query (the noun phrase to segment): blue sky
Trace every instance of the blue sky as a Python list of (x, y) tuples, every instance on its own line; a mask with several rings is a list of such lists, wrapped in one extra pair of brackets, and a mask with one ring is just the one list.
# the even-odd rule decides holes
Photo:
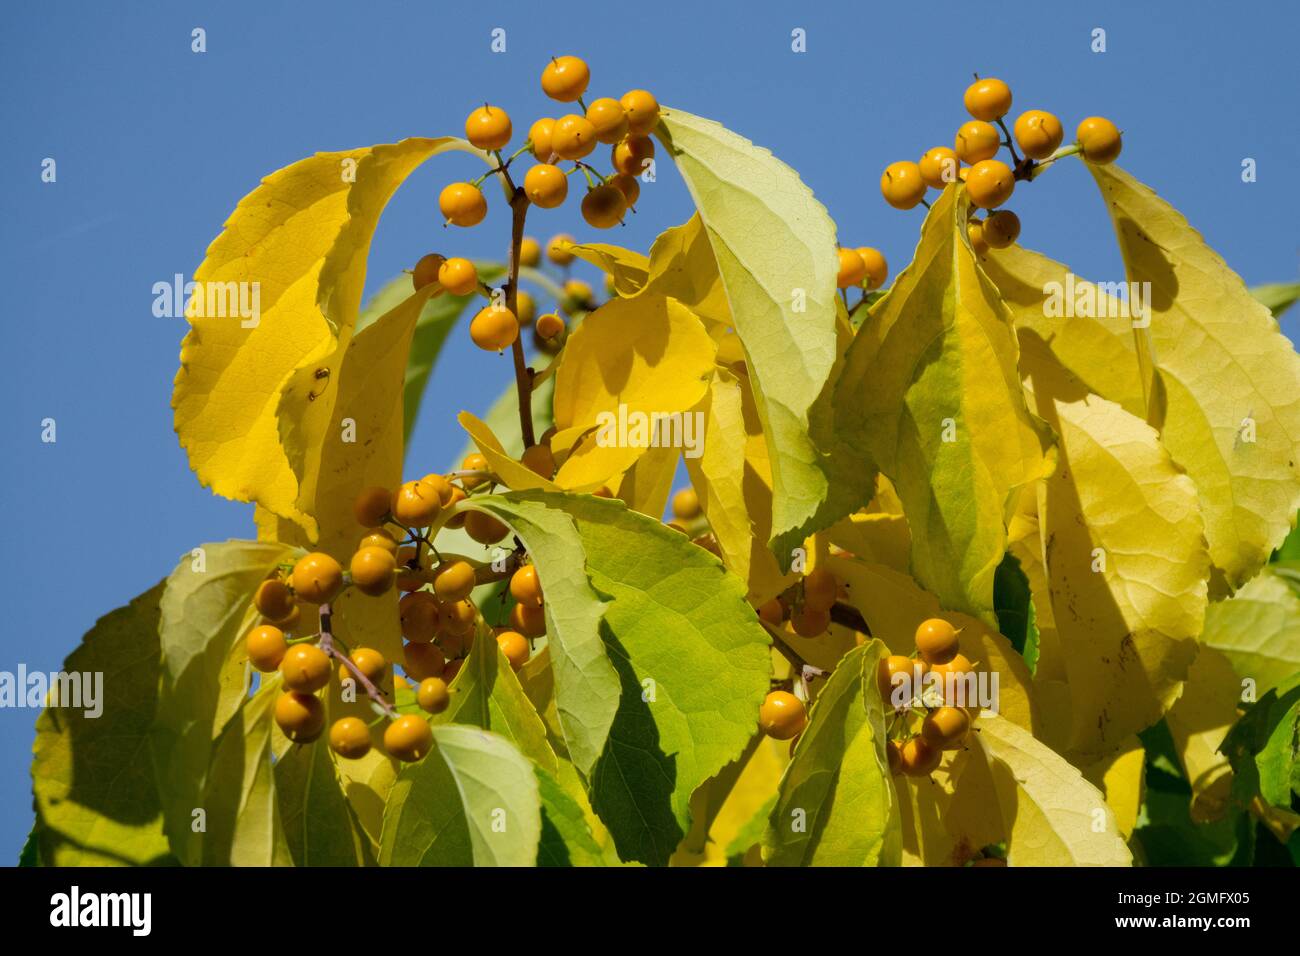
[[(152, 316), (152, 285), (192, 271), (236, 202), (266, 174), (308, 154), (423, 135), (459, 135), (467, 112), (486, 100), (508, 109), (521, 136), (536, 115), (559, 115), (536, 81), (548, 56), (576, 52), (592, 64), (594, 96), (647, 86), (663, 103), (721, 120), (794, 166), (837, 220), (844, 244), (879, 246), (896, 272), (909, 259), (922, 214), (887, 208), (876, 186), (883, 165), (952, 141), (971, 71), (1005, 78), (1015, 91), (1014, 113), (1033, 106), (1058, 113), (1068, 130), (1090, 113), (1110, 116), (1126, 131), (1122, 164), (1176, 205), (1250, 284), (1297, 278), (1300, 195), (1289, 180), (1298, 159), (1296, 4), (1125, 3), (1054, 4), (825, 2), (805, 4), (658, 1), (647, 4), (307, 2), (47, 3), (8, 6), (0, 32), (1, 246), (6, 303), (0, 384), (0, 486), (8, 519), (0, 548), (6, 626), (0, 627), (0, 670), (56, 669), (95, 619), (165, 577), (181, 553), (201, 542), (252, 535), (250, 507), (215, 498), (195, 482), (173, 434), (169, 398), (184, 323)], [(430, 249), (488, 258), (503, 256), (509, 218), (497, 201), (484, 226), (448, 235), (435, 220), (440, 186), (478, 171), (470, 157), (431, 160), (397, 195), (381, 223), (370, 258), (372, 290)], [(1123, 279), (1106, 213), (1085, 170), (1071, 162), (1015, 195), (1024, 244), (1059, 258), (1090, 279)], [(508, 362), (475, 350), (464, 334), (455, 336), (431, 384), (409, 459), (437, 468), (463, 443), (454, 413), (485, 408), (508, 380)], [(15, 860), (31, 819), (28, 772), (34, 710), (0, 709), (0, 863)], [(663, 167), (628, 226), (602, 239), (645, 250), (660, 230), (689, 217), (689, 200), (672, 170)], [(529, 233), (590, 235), (571, 201), (563, 210), (535, 213)], [(40, 442), (41, 420), (57, 419), (58, 443)], [(1258, 183), (1239, 180), (1244, 157), (1258, 162)], [(491, 30), (506, 29), (507, 53), (490, 52)], [(207, 30), (207, 53), (190, 52), (194, 27)], [(1091, 31), (1106, 29), (1107, 53), (1090, 52)], [(57, 160), (57, 183), (39, 179), (45, 157)], [(795, 27), (807, 32), (807, 53), (790, 51)], [(1299, 316), (1291, 315), (1283, 328), (1295, 340)]]

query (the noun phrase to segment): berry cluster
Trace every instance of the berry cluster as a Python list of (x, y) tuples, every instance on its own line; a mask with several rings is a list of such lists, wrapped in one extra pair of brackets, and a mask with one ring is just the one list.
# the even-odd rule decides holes
[[(250, 664), (263, 673), (278, 672), (285, 691), (275, 704), (274, 719), (288, 739), (304, 745), (317, 739), (324, 729), (325, 709), (319, 695), (330, 683), (333, 658), (337, 659), (340, 691), (362, 687), (380, 715), (372, 725), (352, 716), (335, 720), (328, 734), (329, 747), (342, 758), (357, 759), (371, 750), (371, 728), (386, 720), (382, 747), (391, 757), (408, 762), (421, 759), (431, 749), (434, 737), (426, 720), (414, 715), (398, 715), (385, 688), (390, 666), (379, 651), (362, 646), (346, 654), (335, 646), (345, 642), (330, 630), (330, 604), (349, 587), (374, 598), (397, 588), (404, 593), (398, 605), (403, 645), (402, 669), (417, 685), (414, 695), (420, 707), (432, 715), (444, 712), (451, 702), (451, 686), (479, 633), (488, 629), (471, 595), (477, 585), (507, 578), (514, 603), (507, 626), (492, 628), (498, 647), (517, 672), (532, 656), (532, 640), (546, 633), (544, 604), (537, 572), (520, 546), (512, 552), (501, 574), (462, 557), (439, 553), (432, 540), (440, 527), (458, 527), (482, 545), (498, 544), (508, 536), (509, 528), (486, 512), (457, 508), (478, 489), (490, 491), (495, 482), (484, 455), (468, 455), (460, 470), (447, 475), (431, 474), (392, 490), (377, 486), (365, 489), (354, 499), (354, 517), (365, 530), (346, 570), (330, 554), (310, 553), (258, 585), (253, 604), (264, 620), (247, 635), (245, 646)], [(285, 635), (301, 627), (304, 606), (318, 607), (320, 631), (296, 637)], [(538, 444), (525, 453), (525, 463), (541, 470), (550, 448)], [(410, 686), (400, 676), (395, 685)]]
[[(935, 618), (922, 621), (915, 633), (917, 656), (890, 655), (880, 662), (878, 673), (879, 688), (888, 713), (892, 713), (887, 750), (891, 773), (918, 777), (928, 776), (939, 766), (944, 752), (961, 749), (971, 728), (973, 701), (968, 701), (955, 687), (958, 679), (974, 671), (973, 664), (959, 649), (959, 632), (946, 620)], [(911, 686), (907, 702), (896, 706), (891, 699), (899, 686)], [(922, 680), (928, 673), (942, 679), (941, 683), (929, 681), (936, 693), (922, 692)]]
[[(924, 153), (918, 162), (901, 161), (888, 164), (881, 177), (881, 191), (886, 202), (898, 209), (910, 209), (925, 202), (927, 188), (944, 189), (949, 183), (964, 182), (973, 207), (991, 211), (983, 221), (973, 211), (967, 229), (971, 246), (978, 255), (1013, 244), (1020, 234), (1020, 220), (1013, 211), (998, 208), (1011, 199), (1016, 182), (1032, 180), (1041, 169), (1059, 157), (1077, 152), (1090, 163), (1107, 164), (1118, 158), (1122, 147), (1121, 133), (1112, 121), (1099, 116), (1085, 118), (1077, 127), (1075, 144), (1062, 151), (1063, 127), (1057, 116), (1042, 110), (1026, 110), (1014, 122), (1014, 139), (1004, 120), (1012, 105), (1012, 91), (1002, 79), (977, 77), (964, 93), (964, 106), (972, 118), (957, 130), (953, 147), (936, 146)], [(1005, 146), (1013, 160), (1010, 165), (994, 157)]]

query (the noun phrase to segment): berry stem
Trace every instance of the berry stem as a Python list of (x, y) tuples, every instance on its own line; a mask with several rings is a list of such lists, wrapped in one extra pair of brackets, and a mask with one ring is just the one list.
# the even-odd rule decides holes
[(334, 647), (334, 637), (331, 630), (332, 610), (328, 603), (320, 606), (320, 648), (328, 655), (340, 661), (358, 684), (362, 686), (373, 701), (383, 709), (390, 718), (397, 717), (397, 711), (373, 682), (363, 674), (351, 659)]
[(1012, 136), (1005, 123), (1003, 117), (998, 117), (996, 122), (1006, 138), (1003, 144), (1010, 150), (1015, 165), (1019, 167), (1021, 160), (1015, 148)]
[[(507, 307), (513, 315), (518, 316), (517, 304), (521, 248), (524, 235), (525, 220), (529, 202), (523, 189), (515, 187), (510, 202), (512, 213), (512, 228), (509, 258), (509, 277), (506, 285)], [(532, 418), (532, 382), (533, 370), (526, 365), (523, 348), (522, 335), (517, 335), (511, 348), (516, 381), (522, 438), (525, 450), (536, 443)]]

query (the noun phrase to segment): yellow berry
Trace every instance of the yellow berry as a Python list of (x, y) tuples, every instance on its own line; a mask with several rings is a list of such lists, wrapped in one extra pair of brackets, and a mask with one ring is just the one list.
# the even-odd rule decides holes
[(542, 163), (549, 163), (553, 155), (552, 138), (555, 125), (555, 119), (548, 117), (543, 117), (535, 121), (530, 128), (529, 133), (530, 150), (535, 159)]
[(613, 167), (620, 173), (633, 176), (641, 175), (655, 155), (655, 148), (652, 140), (644, 136), (629, 136), (614, 146), (611, 155)]
[(353, 508), (354, 516), (359, 524), (364, 527), (377, 527), (381, 525), (389, 513), (391, 505), (391, 494), (389, 490), (380, 486), (372, 486), (362, 490), (355, 499)]
[(987, 253), (990, 247), (983, 235), (983, 221), (976, 219), (972, 219), (967, 225), (967, 236), (973, 251), (977, 256), (982, 256)]
[(463, 636), (473, 628), (477, 617), (477, 609), (471, 601), (463, 600), (446, 603), (441, 606), (439, 617), (439, 630), (459, 636)]
[(538, 608), (542, 607), (544, 602), (539, 579), (534, 565), (523, 565), (512, 575), (509, 587), (510, 593), (518, 603), (531, 607)]
[(290, 618), (296, 608), (293, 596), (288, 587), (281, 580), (273, 578), (262, 582), (255, 593), (254, 605), (261, 615), (272, 622), (279, 623)]
[(671, 509), (674, 517), (683, 521), (690, 521), (699, 517), (702, 512), (701, 504), (697, 493), (691, 486), (679, 490), (672, 496)]
[(923, 199), (927, 186), (921, 176), (919, 166), (914, 162), (900, 161), (890, 164), (881, 176), (881, 192), (887, 203), (898, 209), (912, 209)]
[(837, 287), (843, 289), (860, 285), (866, 276), (866, 264), (855, 249), (840, 247), (838, 251), (838, 264)]
[(616, 185), (606, 184), (590, 189), (581, 202), (581, 212), (585, 221), (594, 228), (607, 229), (620, 224), (627, 207), (627, 201), (623, 192)]
[(1030, 110), (1020, 115), (1014, 123), (1013, 132), (1016, 141), (1025, 155), (1031, 158), (1041, 160), (1046, 158), (1056, 151), (1063, 139), (1063, 128), (1059, 119), (1049, 112), (1038, 110)]
[(773, 598), (759, 607), (757, 612), (760, 619), (766, 623), (778, 627), (783, 623), (785, 613), (784, 608), (779, 599)]
[(809, 607), (805, 604), (802, 608), (795, 610), (791, 615), (791, 625), (796, 634), (809, 638), (824, 634), (828, 630), (830, 623), (829, 611), (819, 610)]
[(958, 180), (960, 161), (955, 151), (949, 147), (938, 146), (930, 149), (922, 156), (918, 165), (921, 176), (928, 186), (941, 190), (949, 184)]
[(442, 676), (445, 666), (445, 659), (443, 650), (433, 643), (406, 643), (403, 648), (403, 667), (409, 677), (417, 681), (421, 681), (433, 677)]
[(281, 695), (276, 702), (273, 715), (275, 721), (287, 738), (296, 743), (309, 743), (319, 736), (324, 726), (324, 709), (319, 699), (311, 694), (290, 692)]
[(343, 587), (343, 573), (341, 565), (329, 555), (319, 552), (314, 552), (303, 557), (296, 562), (291, 575), (291, 582), (296, 595), (301, 599), (313, 604), (324, 604), (332, 600)]
[(968, 87), (964, 95), (964, 105), (968, 112), (977, 120), (990, 121), (1004, 116), (1010, 109), (1012, 102), (1012, 94), (1007, 84), (999, 79), (993, 78), (978, 79)]
[(264, 625), (252, 629), (246, 639), (246, 651), (250, 662), (257, 670), (266, 673), (276, 670), (280, 665), (288, 649), (283, 632), (279, 628), (272, 625)]
[(408, 481), (400, 486), (393, 496), (392, 513), (397, 522), (406, 527), (427, 527), (436, 519), (441, 509), (441, 500), (436, 490), (418, 481)]
[(285, 686), (290, 690), (308, 694), (318, 691), (330, 681), (330, 664), (328, 655), (318, 647), (312, 644), (298, 644), (289, 648), (281, 661), (279, 669)]
[(457, 256), (446, 260), (439, 270), (439, 283), (451, 294), (459, 296), (469, 295), (478, 289), (479, 280), (475, 266), (468, 260)]
[(417, 716), (408, 714), (398, 718), (388, 725), (383, 736), (384, 748), (389, 755), (403, 762), (413, 762), (422, 758), (431, 750), (433, 743), (433, 732), (426, 720)]
[(540, 476), (549, 480), (555, 473), (555, 463), (550, 447), (541, 443), (527, 448), (521, 457), (520, 462), (527, 468)]
[(918, 736), (908, 739), (900, 749), (901, 769), (905, 775), (917, 777), (929, 776), (940, 764), (942, 757), (942, 751), (928, 743), (924, 738)]
[[(618, 174), (609, 182), (624, 195), (626, 206), (630, 208), (634, 207), (640, 195), (640, 186), (637, 177), (624, 174)], [(607, 284), (611, 284), (614, 276), (606, 274)]]
[(471, 594), (477, 584), (475, 570), (467, 561), (458, 560), (446, 564), (439, 569), (434, 580), (434, 592), (439, 600), (445, 602), (455, 602), (464, 600)]
[(548, 164), (539, 164), (529, 169), (525, 175), (524, 189), (529, 201), (541, 208), (550, 209), (562, 205), (567, 196), (568, 178), (559, 167)]
[(554, 264), (560, 266), (570, 265), (576, 257), (570, 248), (574, 243), (573, 237), (567, 234), (558, 234), (549, 240), (546, 247), (547, 258)]
[(512, 135), (512, 124), (507, 112), (499, 107), (485, 105), (470, 113), (465, 123), (466, 138), (477, 148), (490, 151), (500, 149), (507, 145)]
[(972, 165), (980, 161), (990, 159), (996, 155), (1001, 144), (999, 131), (990, 123), (974, 119), (962, 125), (956, 133), (954, 147), (956, 154), (961, 161)]
[(1122, 148), (1121, 133), (1114, 123), (1103, 117), (1094, 116), (1084, 119), (1077, 128), (1076, 140), (1081, 147), (1083, 158), (1090, 163), (1104, 165), (1112, 162), (1120, 155)]
[(442, 678), (431, 677), (423, 680), (419, 683), (417, 691), (417, 702), (420, 707), (431, 714), (440, 714), (446, 710), (450, 702), (450, 697), (447, 684)]
[(522, 240), (520, 247), (519, 260), (522, 266), (531, 267), (535, 267), (540, 264), (541, 250), (540, 245), (536, 239), (526, 235)]
[(932, 618), (923, 621), (917, 628), (914, 636), (917, 649), (925, 660), (932, 665), (949, 661), (957, 654), (959, 647), (958, 633), (951, 623), (941, 618)]
[(976, 163), (972, 166), (966, 182), (967, 189), (972, 203), (981, 208), (994, 208), (1006, 202), (1011, 196), (1014, 190), (1015, 182), (1013, 173), (1009, 166), (998, 160), (987, 159)]
[(1009, 210), (1000, 210), (989, 215), (983, 224), (982, 231), (983, 238), (990, 247), (997, 249), (1006, 248), (1016, 241), (1020, 233), (1021, 225), (1018, 216)]
[(503, 306), (489, 305), (480, 310), (471, 322), (470, 329), (470, 337), (478, 347), (486, 351), (500, 351), (511, 346), (518, 339), (519, 327), (518, 322), (513, 313)]
[(625, 93), (620, 102), (627, 116), (629, 132), (635, 135), (647, 136), (658, 126), (660, 109), (656, 98), (647, 90), (637, 89)]
[(829, 611), (838, 599), (839, 583), (833, 573), (819, 566), (804, 577), (804, 606), (818, 612)]
[(371, 596), (380, 596), (392, 588), (396, 569), (395, 553), (381, 547), (365, 547), (358, 550), (351, 559), (350, 567), (353, 583), (364, 593)]
[(334, 722), (329, 731), (329, 746), (335, 753), (346, 759), (359, 759), (369, 752), (371, 745), (370, 730), (363, 721), (355, 717), (345, 717)]
[(583, 116), (575, 114), (569, 114), (557, 120), (552, 136), (552, 149), (555, 155), (564, 160), (580, 160), (589, 155), (594, 149), (597, 143), (596, 131), (592, 123)]
[(513, 670), (517, 672), (528, 661), (531, 651), (528, 641), (522, 634), (514, 631), (506, 631), (497, 635), (496, 639), (498, 646)]
[(628, 118), (624, 108), (620, 102), (611, 98), (601, 98), (592, 102), (587, 109), (586, 117), (595, 130), (598, 142), (608, 144), (617, 143), (628, 132)]
[(530, 293), (519, 289), (516, 294), (516, 318), (520, 325), (530, 325), (535, 318), (536, 308), (534, 300)]
[(468, 227), (476, 225), (485, 218), (487, 211), (487, 203), (482, 191), (471, 183), (460, 182), (450, 184), (443, 189), (439, 198), (439, 208), (444, 218), (457, 226)]
[[(890, 655), (879, 662), (877, 675), (878, 687), (886, 706), (892, 706), (892, 697), (897, 687), (903, 686), (905, 700), (909, 701), (918, 695), (922, 689), (918, 684), (920, 676), (925, 672), (924, 663), (902, 655)], [(905, 675), (906, 681), (898, 679), (898, 675)]]
[(417, 262), (412, 273), (413, 287), (418, 290), (438, 280), (438, 274), (445, 257), (434, 252), (421, 257)]
[(921, 733), (923, 739), (933, 747), (940, 750), (951, 750), (959, 748), (966, 738), (971, 726), (970, 714), (963, 708), (945, 706), (937, 708), (929, 713), (922, 724)]
[(805, 728), (807, 721), (806, 709), (802, 701), (789, 691), (777, 690), (769, 693), (760, 708), (759, 723), (763, 733), (777, 740), (788, 740), (798, 735)]
[[(387, 674), (388, 664), (383, 654), (373, 648), (359, 647), (349, 655), (349, 659), (360, 673), (377, 686), (383, 682)], [(346, 665), (341, 663), (339, 667), (339, 675), (340, 681), (355, 677)]]
[(512, 609), (509, 618), (509, 625), (511, 629), (519, 632), (530, 638), (540, 637), (546, 634), (545, 608), (533, 607), (517, 602)]
[(541, 77), (541, 86), (546, 96), (561, 102), (572, 102), (577, 100), (583, 95), (590, 81), (590, 72), (586, 63), (580, 58), (573, 56), (559, 56), (551, 59), (544, 68)]
[(565, 327), (564, 320), (556, 313), (547, 313), (538, 318), (535, 326), (536, 334), (544, 340), (552, 340), (563, 334)]
[(401, 598), (398, 606), (401, 632), (403, 637), (412, 642), (426, 644), (434, 640), (439, 620), (439, 604), (431, 593), (420, 591), (415, 591)]
[(884, 256), (880, 251), (872, 247), (860, 247), (855, 249), (866, 265), (866, 289), (874, 290), (883, 286), (888, 276), (888, 266)]

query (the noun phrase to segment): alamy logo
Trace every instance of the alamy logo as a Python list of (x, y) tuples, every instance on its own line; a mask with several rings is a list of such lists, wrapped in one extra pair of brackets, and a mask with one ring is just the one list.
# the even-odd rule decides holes
[(1051, 281), (1044, 284), (1044, 316), (1048, 318), (1097, 318), (1108, 319), (1121, 318), (1129, 320), (1133, 328), (1144, 328), (1150, 325), (1151, 282), (1113, 282), (1093, 283), (1077, 279), (1073, 273), (1067, 274), (1064, 282)]
[(153, 312), (155, 317), (172, 318), (184, 315), (189, 318), (239, 318), (242, 328), (256, 328), (260, 323), (260, 283), (228, 281), (185, 282), (183, 274), (174, 274), (172, 282), (156, 282), (151, 289), (154, 295)]
[(78, 886), (73, 885), (68, 893), (56, 893), (51, 898), (50, 925), (56, 927), (130, 927), (134, 936), (148, 936), (151, 930), (151, 893), (81, 893)]
[(682, 447), (684, 458), (697, 459), (703, 454), (704, 432), (704, 415), (702, 411), (669, 413), (633, 411), (624, 404), (619, 404), (617, 414), (606, 410), (597, 414), (597, 447), (641, 448)]
[(17, 672), (0, 671), (0, 708), (21, 708), (64, 707), (83, 710), (86, 718), (95, 719), (101, 716), (103, 708), (103, 672), (28, 672), (25, 664), (20, 664)]

